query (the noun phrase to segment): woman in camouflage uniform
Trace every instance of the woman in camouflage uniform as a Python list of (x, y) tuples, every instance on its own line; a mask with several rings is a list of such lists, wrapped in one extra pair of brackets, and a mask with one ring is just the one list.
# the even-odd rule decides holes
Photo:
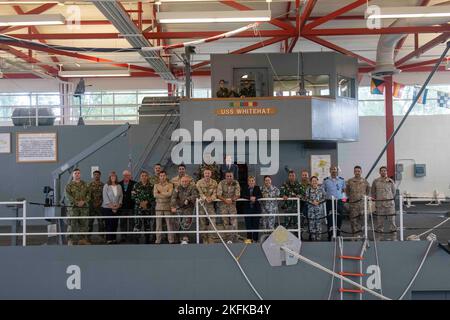
[[(280, 191), (277, 187), (272, 185), (272, 180), (270, 176), (264, 176), (264, 184), (261, 190), (263, 198), (276, 198), (280, 196)], [(264, 214), (274, 214), (274, 215), (278, 213), (278, 201), (273, 200), (269, 201), (260, 201), (262, 209)], [(262, 229), (274, 229), (275, 223), (275, 216), (265, 216), (261, 218)]]
[(322, 228), (321, 229), (322, 219), (324, 216), (323, 206), (323, 202), (325, 198), (325, 194), (322, 188), (318, 186), (318, 178), (313, 175), (310, 179), (310, 186), (307, 188), (305, 197), (307, 202), (308, 209), (307, 210), (308, 215), (309, 225), (310, 240), (320, 240)]

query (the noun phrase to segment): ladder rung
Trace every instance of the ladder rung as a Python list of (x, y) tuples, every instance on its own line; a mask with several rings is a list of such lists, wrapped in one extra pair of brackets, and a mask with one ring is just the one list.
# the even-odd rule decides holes
[(362, 277), (365, 275), (361, 273), (344, 272), (339, 272), (340, 275), (345, 276), (349, 276)]
[(363, 260), (363, 257), (359, 256), (348, 256), (342, 255), (338, 257), (342, 259), (357, 260)]
[(340, 292), (355, 293), (362, 293), (365, 292), (361, 289), (350, 289), (340, 288), (339, 290)]

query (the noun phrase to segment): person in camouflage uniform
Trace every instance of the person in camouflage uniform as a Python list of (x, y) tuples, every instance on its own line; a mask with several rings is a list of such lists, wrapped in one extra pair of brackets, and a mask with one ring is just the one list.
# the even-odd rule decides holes
[(320, 240), (321, 236), (322, 228), (322, 221), (324, 217), (324, 212), (323, 203), (325, 199), (325, 193), (322, 188), (318, 186), (318, 177), (312, 176), (310, 180), (310, 185), (306, 191), (306, 199), (308, 207), (307, 213), (308, 213), (309, 230), (310, 238), (313, 241)]
[(348, 198), (349, 212), (352, 233), (355, 236), (362, 231), (361, 225), (361, 221), (364, 214), (364, 196), (370, 196), (370, 186), (366, 179), (362, 178), (362, 170), (360, 166), (354, 166), (354, 177), (348, 180), (346, 184), (346, 194)]
[(186, 174), (186, 168), (184, 164), (180, 164), (179, 166), (178, 164), (178, 175), (172, 178), (170, 181), (174, 186), (175, 187), (179, 186), (181, 183), (181, 179), (186, 176), (190, 180), (190, 184), (193, 186), (195, 186), (195, 182), (193, 180), (190, 176)]
[[(382, 166), (379, 171), (381, 176), (373, 181), (371, 190), (372, 198), (376, 200), (375, 205), (376, 212), (375, 221), (375, 232), (377, 232), (378, 241), (384, 239), (389, 240), (392, 234), (392, 240), (397, 240), (397, 228), (395, 222), (395, 208), (394, 199), (396, 191), (395, 182), (387, 176), (387, 167)], [(389, 231), (385, 232), (384, 229), (385, 220), (387, 220), (389, 227)], [(386, 237), (383, 236), (386, 232)]]
[[(196, 185), (199, 195), (199, 197), (202, 203), (199, 206), (199, 215), (206, 215), (204, 207), (205, 207), (209, 216), (215, 216), (214, 200), (216, 200), (217, 196), (217, 182), (211, 178), (211, 170), (205, 169), (203, 172), (203, 178), (198, 181)], [(212, 230), (209, 219), (206, 217), (201, 217), (199, 220), (200, 224), (199, 229), (201, 231)], [(211, 233), (202, 233), (201, 235), (203, 243), (207, 243), (212, 242), (216, 239), (215, 235)], [(212, 217), (211, 218), (212, 223), (216, 224), (216, 219)]]
[[(196, 186), (192, 184), (192, 180), (187, 176), (183, 176), (181, 179), (180, 184), (174, 188), (171, 199), (171, 212), (175, 214), (184, 215), (193, 215), (195, 207), (196, 201), (199, 195)], [(187, 217), (185, 218), (179, 219), (179, 230), (189, 231), (193, 231), (195, 224), (193, 224), (193, 217)], [(180, 234), (181, 241), (187, 243), (194, 241), (194, 234), (190, 234)]]
[[(72, 180), (65, 188), (65, 195), (69, 202), (69, 206), (67, 212), (67, 216), (89, 216), (89, 209), (88, 205), (90, 200), (90, 191), (87, 184), (81, 180), (81, 173), (79, 169), (75, 169), (72, 174)], [(67, 222), (68, 225), (67, 232), (89, 232), (89, 224), (87, 219), (68, 219)], [(82, 245), (91, 244), (87, 239), (87, 235), (68, 235), (68, 245), (78, 244)]]
[[(304, 186), (296, 180), (296, 175), (294, 170), (290, 170), (288, 174), (288, 180), (281, 186), (280, 191), (280, 196), (285, 200), (282, 207), (287, 213), (297, 213), (297, 200), (286, 200), (289, 198), (298, 198), (302, 199), (304, 192)], [(288, 227), (294, 227), (296, 223), (297, 218), (291, 216), (284, 220)]]
[(217, 182), (218, 184), (221, 180), (220, 175), (220, 170), (218, 166), (214, 163), (210, 164), (206, 164), (206, 163), (201, 164), (198, 171), (196, 175), (199, 177), (203, 177), (204, 175), (204, 171), (207, 170), (211, 171), (211, 178)]
[(155, 184), (159, 183), (159, 173), (160, 173), (162, 169), (160, 164), (158, 162), (156, 165), (155, 163), (153, 170), (154, 168), (154, 175), (149, 178), (150, 183), (154, 186)]
[[(132, 200), (135, 201), (135, 215), (144, 216), (150, 216), (151, 214), (150, 209), (155, 201), (153, 194), (153, 186), (150, 182), (148, 172), (142, 171), (140, 175), (140, 181), (134, 185), (132, 193)], [(153, 227), (154, 223), (153, 219), (147, 219), (137, 218), (136, 217), (133, 232), (146, 231), (153, 231)], [(145, 242), (149, 244), (152, 238), (149, 234), (145, 234)], [(141, 237), (138, 234), (136, 238), (137, 240)]]
[[(226, 214), (231, 215), (236, 215), (236, 217), (222, 217), (224, 229), (227, 230), (237, 230), (238, 228), (237, 216), (236, 201), (240, 196), (240, 186), (238, 181), (234, 180), (233, 173), (228, 171), (225, 175), (225, 179), (221, 181), (218, 185), (217, 190), (217, 196), (222, 202), (219, 203), (219, 214), (224, 215)], [(224, 233), (224, 240), (234, 242), (237, 240), (237, 235), (234, 231), (234, 233)]]
[[(90, 190), (90, 195), (89, 210), (90, 216), (102, 216), (101, 207), (103, 199), (103, 188), (104, 184), (101, 180), (101, 171), (97, 170), (93, 172), (93, 180), (88, 184), (89, 192)], [(98, 232), (105, 232), (105, 219), (97, 219), (98, 227)], [(89, 232), (93, 232), (94, 219), (89, 219)], [(104, 240), (105, 236), (99, 236)], [(91, 235), (90, 239), (92, 240), (93, 236)]]
[[(272, 180), (270, 176), (264, 176), (264, 184), (261, 190), (263, 198), (278, 198), (280, 195), (280, 191), (277, 187), (272, 185)], [(278, 201), (273, 200), (269, 201), (260, 201), (263, 213), (266, 214), (274, 214), (274, 215), (278, 213)], [(272, 216), (265, 216), (261, 218), (261, 222), (263, 229), (274, 229), (275, 225), (275, 216), (271, 217)]]

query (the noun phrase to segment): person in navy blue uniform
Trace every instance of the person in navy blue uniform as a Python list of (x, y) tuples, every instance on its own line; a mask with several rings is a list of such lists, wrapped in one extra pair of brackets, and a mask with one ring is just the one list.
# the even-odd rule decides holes
[(330, 171), (331, 175), (323, 180), (323, 189), (325, 192), (327, 214), (328, 236), (328, 241), (331, 241), (333, 233), (332, 230), (333, 225), (332, 210), (332, 196), (337, 200), (337, 206), (335, 202), (336, 214), (336, 223), (337, 231), (336, 235), (339, 236), (340, 234), (340, 229), (342, 224), (343, 204), (344, 193), (346, 185), (345, 184), (345, 179), (339, 176), (338, 175), (338, 170), (337, 166), (331, 166)]
[[(248, 178), (248, 186), (242, 189), (241, 193), (241, 197), (250, 201), (245, 201), (245, 207), (244, 214), (261, 214), (261, 206), (258, 199), (262, 198), (262, 194), (259, 186), (256, 185), (256, 181), (254, 177), (250, 176)], [(259, 229), (260, 216), (251, 217), (246, 215), (245, 220), (246, 230), (255, 230)], [(247, 232), (247, 239), (257, 242), (259, 237), (259, 232)]]

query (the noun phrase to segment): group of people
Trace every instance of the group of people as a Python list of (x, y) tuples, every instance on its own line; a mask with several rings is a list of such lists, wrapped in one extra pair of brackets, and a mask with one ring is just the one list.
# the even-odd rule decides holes
[[(357, 235), (363, 231), (361, 226), (364, 212), (364, 195), (374, 199), (376, 208), (375, 231), (384, 235), (384, 221), (389, 220), (389, 234), (396, 234), (394, 199), (395, 193), (395, 185), (393, 180), (387, 177), (387, 167), (380, 167), (380, 176), (370, 185), (362, 176), (361, 166), (354, 167), (354, 177), (346, 181), (338, 175), (338, 168), (334, 165), (330, 170), (330, 176), (324, 179), (320, 186), (318, 177), (310, 177), (307, 170), (301, 171), (301, 181), (297, 180), (295, 171), (289, 171), (287, 181), (279, 188), (273, 185), (271, 176), (264, 176), (262, 186), (258, 186), (255, 177), (249, 176), (246, 184), (242, 185), (237, 180), (237, 166), (233, 164), (224, 165), (217, 171), (215, 164), (204, 164), (199, 167), (199, 179), (195, 182), (193, 178), (186, 173), (186, 167), (182, 164), (178, 166), (178, 175), (169, 180), (160, 164), (155, 164), (152, 177), (146, 170), (140, 173), (139, 181), (133, 181), (131, 174), (128, 170), (123, 171), (121, 182), (114, 171), (110, 173), (106, 183), (101, 182), (101, 171), (95, 171), (91, 183), (82, 181), (80, 169), (75, 169), (72, 174), (72, 180), (66, 187), (66, 197), (69, 201), (67, 213), (69, 217), (86, 216), (98, 216), (98, 231), (105, 236), (104, 241), (109, 244), (117, 243), (117, 236), (120, 232), (120, 243), (139, 243), (143, 235), (145, 243), (161, 243), (163, 236), (162, 232), (164, 223), (168, 232), (167, 239), (169, 243), (195, 243), (196, 218), (195, 213), (198, 199), (200, 237), (203, 243), (214, 243), (220, 241), (219, 236), (225, 241), (230, 243), (238, 241), (238, 214), (237, 203), (240, 198), (242, 206), (240, 212), (244, 214), (247, 242), (257, 242), (264, 233), (268, 233), (278, 225), (293, 226), (298, 222), (297, 217), (280, 218), (277, 214), (283, 212), (292, 214), (297, 213), (297, 204), (300, 203), (300, 211), (306, 224), (309, 240), (322, 240), (322, 225), (326, 224), (328, 240), (333, 237), (333, 224), (336, 228), (336, 235), (340, 235), (345, 200), (347, 202), (352, 234)], [(94, 230), (94, 219), (75, 219), (68, 219), (68, 232), (81, 233), (68, 236), (68, 244), (91, 244), (92, 238), (87, 235)], [(331, 211), (334, 207), (336, 214), (334, 219)], [(279, 198), (283, 201), (264, 198)], [(216, 218), (216, 213), (225, 216)], [(125, 216), (137, 216), (137, 218), (129, 218)], [(113, 216), (124, 216), (119, 219)]]
[(237, 98), (256, 97), (256, 93), (255, 89), (252, 84), (249, 80), (244, 80), (243, 85), (240, 90), (236, 90), (236, 88), (232, 87), (229, 90), (225, 85), (225, 81), (220, 79), (219, 84), (219, 88), (217, 92), (216, 93), (216, 97), (221, 98)]

